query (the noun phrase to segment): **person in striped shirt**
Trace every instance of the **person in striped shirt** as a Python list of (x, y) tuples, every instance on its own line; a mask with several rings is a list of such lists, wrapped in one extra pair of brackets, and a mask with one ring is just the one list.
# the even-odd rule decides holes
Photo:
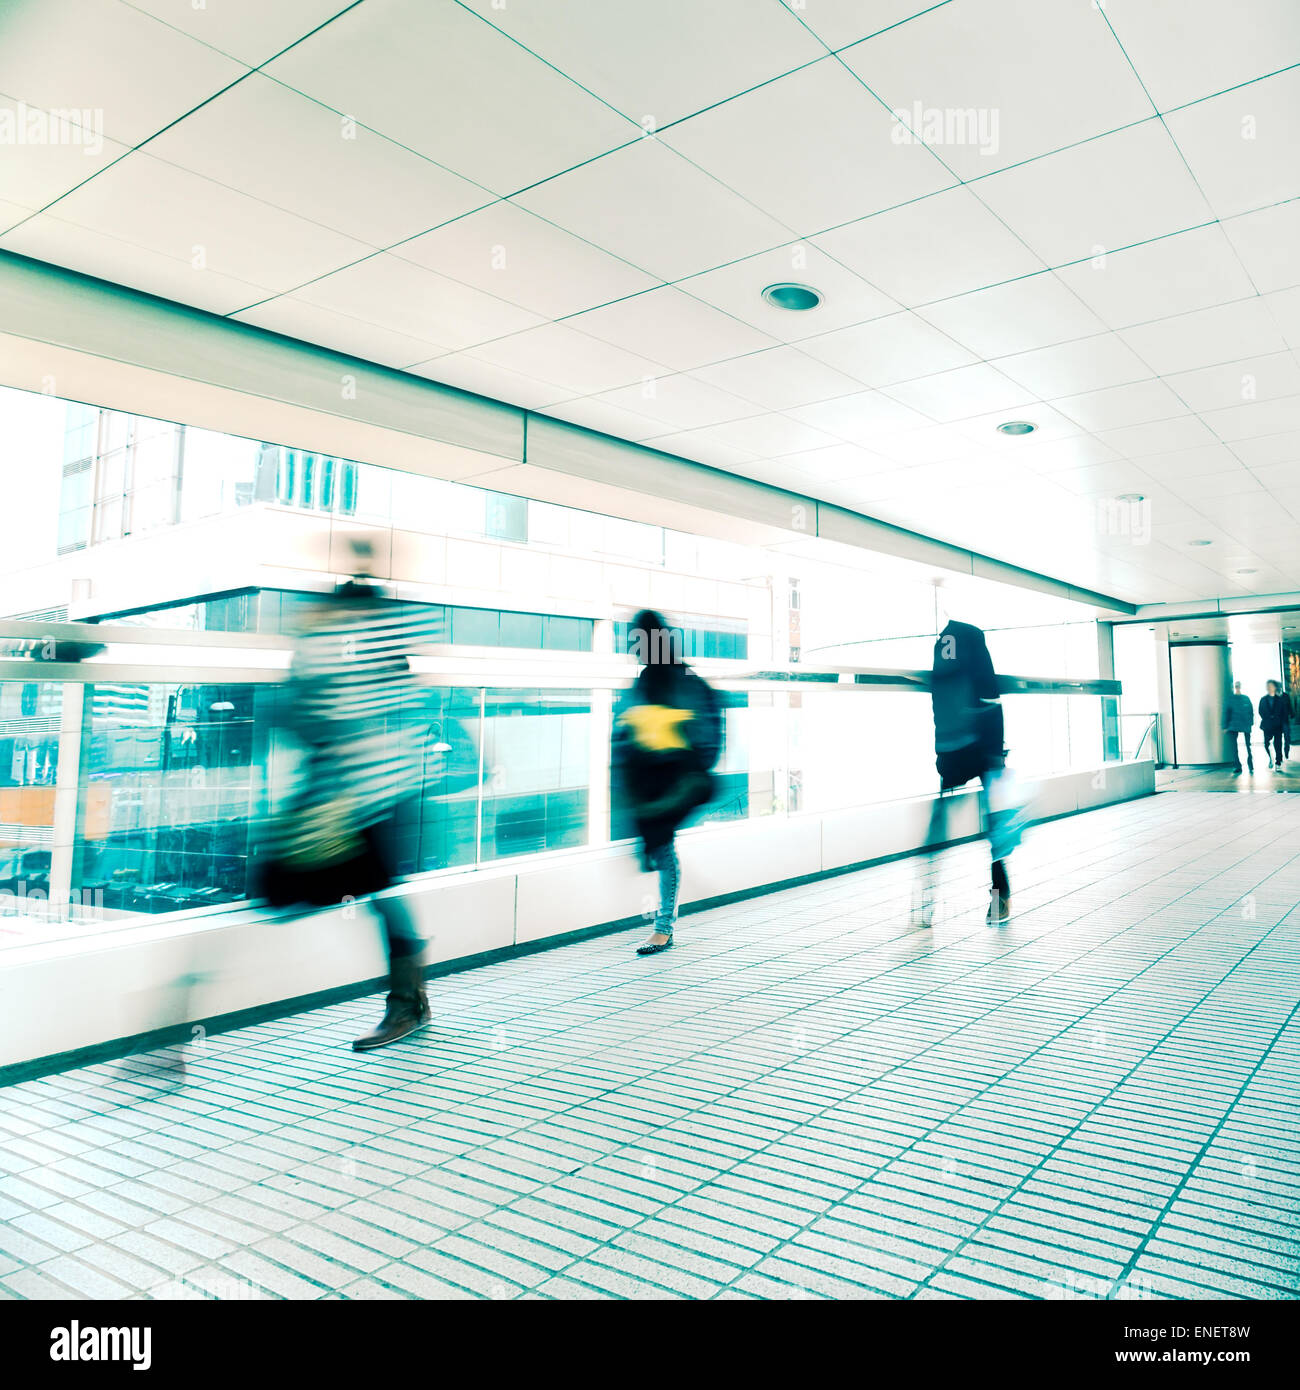
[(426, 1025), (430, 1018), (421, 965), (424, 944), (405, 901), (385, 892), (416, 865), (415, 841), (428, 723), (422, 692), (408, 660), (413, 647), (438, 640), (441, 634), (429, 610), (391, 602), (379, 586), (359, 575), (313, 606), (297, 642), (284, 697), (284, 722), (305, 756), (299, 785), (271, 827), (261, 887), (273, 906), (304, 904), (321, 907), (370, 897), (383, 926), (389, 966), (389, 992), (380, 1025), (352, 1044), (362, 1052), (388, 1045)]

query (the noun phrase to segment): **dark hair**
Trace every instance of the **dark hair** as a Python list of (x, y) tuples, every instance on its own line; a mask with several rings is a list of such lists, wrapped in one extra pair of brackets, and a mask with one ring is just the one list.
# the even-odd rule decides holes
[(1271, 686), (1275, 690), (1280, 692), (1281, 688), (1280, 681), (1273, 679), (1266, 681), (1266, 686)]
[(629, 651), (646, 667), (682, 665), (681, 641), (680, 634), (660, 612), (644, 608), (635, 617), (629, 631)]

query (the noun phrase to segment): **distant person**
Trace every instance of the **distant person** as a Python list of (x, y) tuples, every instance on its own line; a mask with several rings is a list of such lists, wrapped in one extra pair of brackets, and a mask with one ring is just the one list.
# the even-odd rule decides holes
[(631, 652), (643, 665), (638, 677), (617, 704), (614, 722), (614, 760), (620, 776), (622, 790), (640, 838), (643, 868), (658, 872), (659, 899), (652, 934), (638, 949), (638, 955), (653, 955), (671, 947), (678, 909), (680, 865), (674, 842), (675, 832), (692, 812), (709, 801), (714, 793), (713, 769), (722, 748), (722, 718), (716, 693), (682, 660), (679, 635), (660, 613), (646, 609), (637, 615), (631, 633)]
[(1223, 731), (1232, 735), (1233, 743), (1234, 776), (1242, 773), (1238, 738), (1244, 741), (1248, 770), (1251, 775), (1254, 771), (1251, 733), (1254, 722), (1254, 711), (1250, 698), (1242, 693), (1242, 683), (1238, 680), (1234, 685), (1234, 693), (1227, 698), (1222, 725)]
[(936, 894), (935, 847), (946, 838), (949, 794), (977, 777), (981, 784), (979, 797), (983, 831), (989, 837), (991, 860), (990, 901), (987, 916), (989, 924), (1005, 922), (1011, 915), (1011, 889), (1006, 861), (1019, 833), (1011, 834), (1018, 819), (1013, 813), (994, 810), (989, 795), (1005, 770), (1004, 723), (999, 684), (982, 629), (953, 620), (948, 622), (935, 642), (931, 679), (936, 765), (941, 781), (940, 794), (933, 803), (922, 862), (921, 889), (913, 918), (921, 925), (932, 926)]
[(1289, 698), (1281, 691), (1280, 683), (1270, 679), (1266, 684), (1266, 694), (1260, 700), (1258, 709), (1265, 750), (1269, 757), (1269, 768), (1284, 769), (1284, 743), (1289, 737), (1289, 728), (1291, 713)]
[(412, 865), (427, 730), (420, 711), (420, 695), (407, 654), (413, 644), (433, 638), (428, 621), (386, 601), (382, 589), (360, 574), (312, 607), (297, 643), (285, 694), (287, 726), (305, 751), (305, 770), (301, 785), (272, 827), (258, 887), (274, 906), (333, 906), (369, 897), (382, 923), (389, 966), (389, 990), (382, 1022), (351, 1045), (360, 1052), (386, 1046), (426, 1025), (431, 1017), (420, 967), (424, 944), (404, 900), (379, 895), (396, 883), (404, 865)]

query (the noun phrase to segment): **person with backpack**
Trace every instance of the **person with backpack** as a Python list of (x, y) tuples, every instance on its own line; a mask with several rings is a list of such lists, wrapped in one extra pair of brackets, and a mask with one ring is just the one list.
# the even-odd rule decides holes
[(1242, 682), (1236, 681), (1234, 687), (1234, 693), (1226, 698), (1222, 729), (1232, 737), (1234, 776), (1242, 773), (1238, 737), (1244, 742), (1249, 773), (1254, 774), (1253, 753), (1251, 742), (1251, 733), (1254, 722), (1254, 712), (1250, 698), (1242, 692)]
[(978, 777), (982, 827), (990, 842), (991, 884), (987, 921), (991, 924), (1006, 922), (1011, 915), (1011, 890), (1006, 860), (1019, 838), (1021, 811), (992, 804), (1005, 773), (1004, 721), (998, 681), (982, 630), (972, 625), (949, 620), (935, 642), (930, 684), (935, 735), (936, 766), (940, 776), (940, 794), (933, 802), (922, 861), (914, 918), (919, 926), (932, 926), (937, 894), (936, 847), (946, 839), (950, 794)]
[(1260, 700), (1258, 709), (1266, 753), (1269, 757), (1269, 767), (1282, 770), (1284, 766), (1284, 742), (1288, 737), (1291, 714), (1289, 697), (1281, 693), (1280, 683), (1270, 679), (1266, 684), (1267, 694)]
[(722, 717), (717, 694), (682, 660), (680, 635), (659, 612), (644, 610), (636, 616), (630, 635), (630, 648), (643, 668), (616, 706), (613, 729), (613, 758), (620, 788), (640, 840), (643, 867), (658, 874), (659, 898), (651, 935), (637, 950), (637, 955), (652, 955), (668, 949), (673, 943), (680, 888), (680, 867), (674, 836), (687, 817), (710, 800), (714, 793), (713, 771), (722, 747)]
[[(382, 925), (389, 966), (389, 991), (381, 1023), (351, 1045), (358, 1051), (371, 1051), (407, 1036), (431, 1021), (421, 962), (425, 944), (403, 899), (383, 894), (415, 866), (418, 815), (429, 725), (422, 695), (408, 656), (414, 646), (438, 639), (437, 621), (422, 609), (391, 602), (380, 587), (362, 573), (325, 595), (309, 612), (304, 629), (297, 637), (281, 720), (303, 752), (303, 770), (296, 789), (270, 827), (256, 873), (257, 890), (273, 907), (346, 905), (369, 897)], [(359, 559), (369, 555), (364, 542), (356, 542)]]

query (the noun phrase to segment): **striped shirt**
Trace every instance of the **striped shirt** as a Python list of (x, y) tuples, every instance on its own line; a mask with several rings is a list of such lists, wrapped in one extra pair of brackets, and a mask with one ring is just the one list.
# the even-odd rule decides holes
[(347, 804), (347, 821), (357, 830), (385, 818), (399, 802), (421, 790), (429, 723), (425, 697), (409, 662), (414, 647), (442, 640), (441, 610), (373, 601), (338, 600), (338, 607), (298, 639), (287, 688), (289, 724), (313, 753), (311, 799)]

